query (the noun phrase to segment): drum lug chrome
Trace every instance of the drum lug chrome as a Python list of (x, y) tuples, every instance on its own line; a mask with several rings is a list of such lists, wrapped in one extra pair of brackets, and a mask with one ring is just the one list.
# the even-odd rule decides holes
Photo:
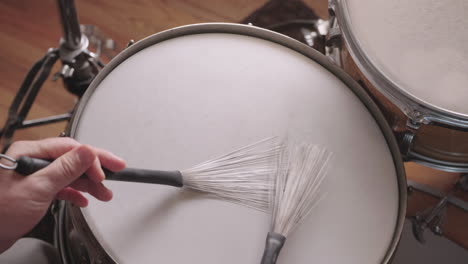
[(128, 48), (134, 44), (136, 42), (132, 39), (128, 41), (126, 48)]
[(434, 196), (441, 198), (437, 204), (433, 208), (419, 212), (414, 216), (410, 218), (412, 223), (412, 228), (415, 238), (421, 243), (425, 243), (424, 231), (429, 228), (433, 233), (440, 236), (443, 234), (443, 230), (442, 226), (445, 215), (446, 208), (448, 204), (452, 204), (468, 212), (468, 204), (465, 202), (454, 197), (453, 194), (459, 190), (468, 191), (468, 174), (466, 174), (461, 176), (457, 183), (455, 185), (449, 192), (444, 195), (438, 193), (427, 186), (408, 181), (408, 192), (411, 196), (412, 191), (416, 189), (425, 193), (428, 193)]
[(414, 111), (410, 113), (412, 114), (408, 114), (409, 118), (406, 123), (406, 128), (407, 128), (403, 135), (401, 139), (400, 146), (401, 151), (405, 158), (408, 156), (412, 148), (413, 143), (417, 130), (421, 127), (422, 123), (421, 119), (421, 115), (418, 111)]
[(421, 112), (415, 110), (408, 113), (407, 114), (408, 118), (409, 118), (407, 122), (407, 127), (412, 130), (418, 130), (422, 124), (428, 124), (430, 123)]
[(328, 9), (330, 17), (335, 17), (335, 13), (337, 2), (337, 0), (328, 0)]
[[(301, 28), (301, 32), (307, 45), (311, 47), (313, 47), (318, 43), (325, 42), (325, 46), (326, 46), (326, 42), (327, 36), (329, 32), (330, 27), (329, 20), (317, 19), (314, 22), (313, 28), (309, 29), (305, 27)], [(316, 49), (320, 52), (324, 52), (322, 50)]]
[(317, 31), (320, 36), (325, 36), (329, 33), (330, 27), (330, 22), (329, 20), (317, 19), (316, 23), (315, 21), (315, 26)]
[(342, 35), (341, 30), (338, 23), (333, 6), (332, 1), (329, 1), (329, 16), (330, 18), (328, 22), (329, 26), (328, 33), (326, 39), (325, 46), (326, 44), (325, 52), (326, 50), (326, 56), (336, 64), (341, 67), (341, 59)]
[(342, 41), (342, 37), (340, 29), (335, 27), (336, 28), (330, 28), (327, 39), (326, 43), (327, 47), (334, 48), (341, 48)]
[(64, 64), (59, 71), (60, 72), (55, 73), (52, 78), (52, 81), (56, 81), (61, 78), (70, 78), (73, 76), (74, 72), (74, 68), (71, 68), (69, 65), (65, 64)]
[(406, 158), (410, 152), (413, 142), (415, 135), (416, 134), (412, 131), (406, 131), (403, 135), (401, 139), (400, 146), (401, 151), (406, 160)]
[(414, 131), (418, 130), (421, 126), (421, 123), (419, 122), (417, 122), (411, 119), (410, 118), (407, 122), (406, 127), (413, 131)]

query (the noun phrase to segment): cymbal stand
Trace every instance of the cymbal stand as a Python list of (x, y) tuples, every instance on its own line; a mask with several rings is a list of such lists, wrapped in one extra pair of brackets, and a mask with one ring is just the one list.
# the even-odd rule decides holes
[(25, 120), (42, 86), (47, 79), (55, 63), (60, 60), (62, 64), (61, 70), (53, 76), (53, 81), (61, 77), (67, 90), (75, 95), (79, 98), (83, 95), (89, 85), (104, 65), (100, 60), (98, 54), (88, 51), (89, 41), (85, 34), (82, 34), (78, 20), (75, 7), (73, 0), (57, 0), (63, 32), (64, 34), (59, 43), (59, 48), (53, 48), (49, 49), (43, 58), (36, 62), (27, 74), (9, 109), (7, 119), (4, 126), (0, 131), (0, 146), (3, 154), (12, 142), (12, 138), (16, 130), (41, 125), (64, 121), (68, 121), (71, 117), (73, 110), (59, 115), (31, 120)]

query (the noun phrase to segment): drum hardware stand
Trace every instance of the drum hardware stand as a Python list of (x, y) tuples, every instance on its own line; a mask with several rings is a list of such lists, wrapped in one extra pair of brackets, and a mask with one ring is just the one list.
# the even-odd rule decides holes
[(418, 190), (432, 195), (436, 197), (441, 198), (437, 204), (433, 208), (428, 211), (426, 210), (418, 213), (410, 219), (412, 223), (412, 228), (415, 238), (421, 243), (425, 243), (424, 231), (429, 228), (433, 233), (439, 236), (443, 234), (442, 224), (446, 208), (449, 203), (460, 208), (468, 212), (468, 203), (452, 196), (454, 193), (460, 190), (468, 192), (468, 174), (463, 174), (452, 189), (447, 194), (443, 194), (425, 185), (419, 184), (409, 181), (408, 182), (408, 191), (410, 195), (413, 190)]
[[(329, 22), (328, 20), (324, 20), (319, 18), (319, 19), (315, 20), (313, 24), (313, 30), (310, 30), (306, 28), (301, 28), (301, 31), (303, 35), (307, 45), (311, 47), (317, 46), (316, 43), (318, 42), (322, 42), (326, 43), (326, 38), (330, 28)], [(320, 52), (325, 53), (327, 48), (325, 44), (325, 50), (321, 51), (322, 50), (319, 50)]]
[[(59, 48), (50, 48), (45, 55), (31, 67), (21, 85), (9, 109), (5, 125), (0, 131), (0, 153), (5, 153), (11, 143), (15, 130), (70, 120), (74, 109), (63, 114), (31, 120), (25, 120), (42, 86), (49, 76), (54, 65), (59, 59), (62, 63), (62, 67), (58, 73), (54, 74), (53, 81), (61, 77), (67, 90), (80, 98), (96, 75), (104, 65), (99, 59), (101, 52), (109, 58), (113, 56), (112, 52), (116, 50), (115, 42), (101, 34), (98, 29), (91, 25), (79, 25), (73, 0), (57, 0), (64, 36), (59, 43)], [(50, 243), (54, 242), (53, 231), (57, 223), (56, 215), (58, 206), (52, 206), (38, 224), (24, 237), (34, 237)], [(94, 53), (89, 50), (90, 45), (95, 49)]]
[[(282, 27), (295, 26), (300, 26), (300, 31), (303, 36), (305, 44), (313, 48), (317, 46), (318, 43), (325, 42), (327, 34), (328, 34), (329, 26), (328, 20), (324, 20), (319, 18), (318, 19), (304, 20), (299, 19), (295, 20), (290, 20), (272, 25), (267, 26), (266, 29), (273, 30), (273, 31), (277, 30)], [(317, 50), (323, 53), (326, 51), (318, 49)]]
[(328, 21), (329, 26), (328, 31), (326, 36), (325, 49), (325, 55), (333, 62), (338, 66), (342, 68), (341, 58), (340, 51), (341, 53), (342, 39), (341, 31), (333, 9), (329, 7), (329, 23)]
[[(407, 132), (406, 130), (401, 137), (401, 140), (399, 144), (400, 146), (401, 152), (403, 155), (404, 161), (408, 161), (410, 160), (408, 156), (412, 148), (413, 141), (415, 137), (416, 133), (416, 132), (421, 126), (422, 122), (420, 120), (422, 115), (418, 112), (414, 112), (410, 115), (408, 115), (408, 119), (406, 123)], [(419, 121), (414, 121), (417, 120)]]
[(328, 21), (320, 19), (310, 7), (300, 0), (270, 0), (261, 7), (243, 19), (240, 23), (253, 25), (281, 33), (297, 40), (317, 50), (322, 53), (325, 53), (325, 40), (328, 29)]
[(59, 58), (57, 49), (49, 49), (45, 56), (33, 65), (33, 66), (28, 73), (23, 82), (9, 109), (8, 116), (4, 128), (0, 131), (0, 135), (3, 139), (2, 145), (4, 148), (2, 153), (6, 151), (6, 149), (11, 143), (11, 139), (16, 129), (24, 128), (42, 124), (46, 124), (61, 121), (70, 118), (66, 114), (49, 118), (32, 120), (25, 122), (24, 121), (42, 85), (47, 78), (54, 64), (57, 60)]
[[(62, 67), (60, 71), (53, 76), (53, 81), (62, 78), (66, 89), (75, 95), (80, 98), (86, 90), (88, 86), (104, 65), (98, 58), (102, 49), (101, 41), (94, 36), (95, 31), (92, 26), (85, 26), (80, 28), (73, 0), (57, 0), (64, 36), (60, 41), (59, 48), (49, 49), (43, 58), (34, 64), (27, 74), (9, 109), (7, 119), (4, 126), (0, 131), (0, 139), (1, 153), (5, 153), (12, 141), (15, 130), (41, 125), (49, 124), (64, 121), (68, 121), (71, 117), (73, 109), (66, 113), (49, 117), (30, 120), (25, 120), (42, 86), (47, 79), (53, 66), (59, 58), (62, 63)], [(98, 45), (98, 52), (94, 53), (88, 50), (90, 42), (86, 35), (82, 34), (81, 30), (88, 33), (92, 38), (93, 43)], [(115, 49), (112, 40), (106, 40), (105, 46)]]

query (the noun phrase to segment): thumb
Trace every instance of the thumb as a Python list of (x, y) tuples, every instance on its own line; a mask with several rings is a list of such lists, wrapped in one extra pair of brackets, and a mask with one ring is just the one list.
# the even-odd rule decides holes
[(73, 182), (88, 170), (92, 165), (96, 158), (96, 154), (91, 147), (85, 145), (81, 145), (61, 156), (45, 168), (30, 176), (41, 182), (42, 187), (49, 192), (50, 195), (55, 196), (55, 194)]

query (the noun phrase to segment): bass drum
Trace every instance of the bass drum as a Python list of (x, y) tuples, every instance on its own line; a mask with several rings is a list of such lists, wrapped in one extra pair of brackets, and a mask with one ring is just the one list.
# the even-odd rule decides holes
[[(288, 37), (252, 26), (233, 24), (201, 24), (172, 29), (149, 37), (132, 45), (114, 59), (99, 75), (85, 94), (72, 121), (70, 136), (81, 142), (109, 150), (126, 159), (130, 167), (154, 169), (184, 169), (216, 156), (271, 136), (287, 137), (316, 143), (326, 147), (335, 155), (325, 190), (327, 194), (289, 238), (277, 263), (388, 263), (397, 245), (403, 225), (406, 208), (406, 185), (403, 165), (394, 136), (377, 107), (360, 87), (325, 57), (312, 49)], [(66, 264), (80, 260), (91, 263), (170, 263), (237, 264), (258, 263), (262, 256), (265, 238), (270, 226), (270, 215), (244, 206), (211, 199), (199, 194), (171, 187), (119, 182), (105, 182), (114, 191), (114, 198), (109, 204), (92, 200), (87, 208), (81, 209), (66, 205), (63, 211), (60, 236), (62, 256)]]

